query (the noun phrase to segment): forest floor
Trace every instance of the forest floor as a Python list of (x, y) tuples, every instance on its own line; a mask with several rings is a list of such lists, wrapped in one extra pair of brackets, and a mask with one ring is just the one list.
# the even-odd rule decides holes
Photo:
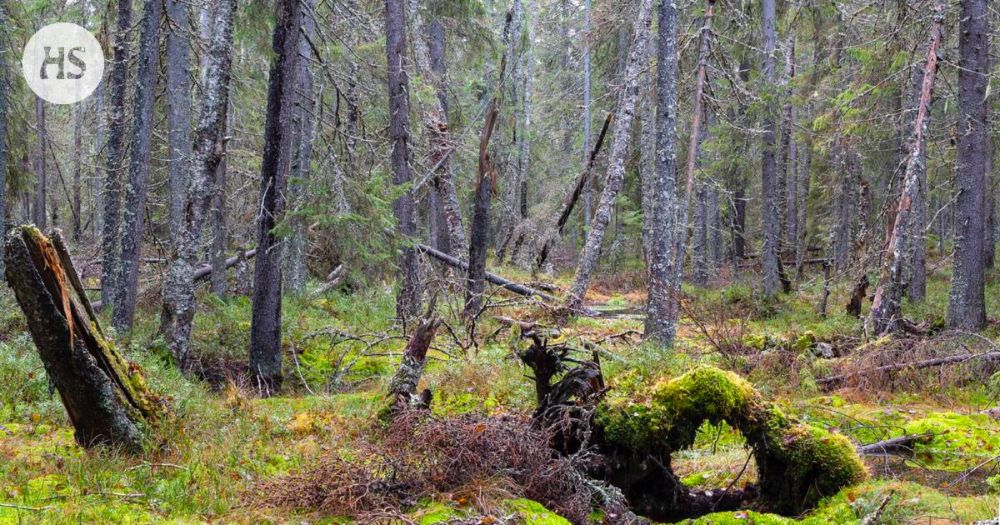
[[(406, 339), (392, 324), (394, 305), (391, 289), (380, 292), (309, 294), (285, 300), (284, 312), (286, 388), (283, 396), (259, 400), (243, 382), (251, 304), (242, 296), (224, 301), (203, 294), (193, 338), (203, 380), (184, 378), (169, 361), (161, 340), (153, 339), (158, 319), (155, 297), (147, 299), (126, 353), (144, 368), (153, 387), (173, 397), (174, 417), (156, 430), (156, 444), (137, 458), (108, 450), (84, 451), (77, 446), (57, 393), (53, 393), (9, 291), (0, 295), (0, 523), (337, 523), (345, 520), (318, 509), (338, 508), (318, 500), (315, 509), (287, 508), (272, 489), (286, 482), (301, 483), (317, 465), (355, 461), (361, 471), (386, 401), (385, 391)], [(796, 292), (771, 303), (757, 299), (751, 287), (723, 274), (709, 289), (685, 288), (684, 319), (674, 351), (640, 343), (641, 272), (623, 272), (597, 282), (588, 302), (608, 313), (603, 317), (574, 319), (551, 338), (577, 348), (598, 348), (606, 381), (616, 394), (641, 397), (645, 387), (704, 363), (736, 371), (787, 412), (804, 421), (843, 433), (859, 445), (905, 434), (928, 434), (912, 459), (866, 457), (871, 480), (830, 496), (801, 520), (806, 523), (856, 523), (882, 506), (881, 523), (965, 523), (997, 517), (1000, 485), (1000, 423), (984, 412), (998, 406), (1000, 378), (998, 362), (973, 359), (961, 364), (892, 373), (865, 374), (826, 389), (819, 379), (835, 374), (944, 355), (993, 351), (1000, 337), (997, 323), (980, 336), (937, 331), (947, 304), (948, 268), (938, 268), (930, 275), (926, 303), (906, 305), (906, 316), (929, 327), (933, 335), (864, 342), (860, 321), (843, 313), (850, 289), (847, 282), (832, 287), (825, 319), (815, 311), (823, 290), (819, 278), (806, 279)], [(476, 346), (462, 348), (455, 324), (438, 332), (423, 383), (435, 393), (431, 411), (444, 418), (468, 414), (524, 416), (534, 408), (534, 393), (524, 368), (511, 352), (519, 337), (496, 320), (483, 316)], [(566, 521), (527, 498), (500, 475), (452, 490), (401, 502), (402, 522), (427, 524), (472, 517), (471, 523), (521, 522), (557, 525)], [(755, 475), (741, 436), (729, 427), (705, 425), (694, 448), (674, 455), (673, 468), (688, 486), (706, 488), (751, 484)], [(550, 324), (553, 320), (530, 303), (498, 295), (490, 314)], [(699, 524), (794, 523), (798, 520), (746, 511), (714, 514), (698, 519)], [(992, 279), (987, 295), (989, 318), (1000, 320), (1000, 279)], [(457, 299), (437, 306), (448, 320), (458, 311)], [(504, 274), (527, 281), (529, 276), (510, 270)], [(316, 483), (337, 484), (337, 479), (318, 479)]]

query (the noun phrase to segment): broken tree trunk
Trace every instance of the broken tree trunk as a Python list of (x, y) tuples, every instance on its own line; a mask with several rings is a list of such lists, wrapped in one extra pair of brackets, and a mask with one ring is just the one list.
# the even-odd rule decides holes
[[(573, 190), (566, 198), (561, 212), (556, 222), (556, 230), (560, 237), (577, 202), (587, 186), (592, 168), (601, 149), (608, 129), (613, 117), (613, 113), (608, 113), (593, 149), (590, 153), (587, 164), (578, 178)], [(547, 240), (540, 251), (535, 267), (536, 271), (540, 271), (546, 262), (550, 249), (558, 237)]]
[(6, 277), (27, 320), (27, 324), (49, 378), (57, 389), (75, 430), (76, 441), (82, 446), (110, 445), (132, 452), (141, 451), (148, 424), (162, 418), (167, 410), (163, 399), (148, 388), (139, 368), (125, 359), (103, 333), (58, 230), (50, 232), (51, 240), (33, 226), (20, 226), (7, 235), (5, 255)]
[(416, 392), (418, 384), (424, 368), (427, 353), (438, 328), (442, 321), (433, 313), (434, 301), (432, 300), (426, 316), (417, 327), (406, 346), (400, 365), (390, 383), (389, 390), (389, 395), (392, 399), (392, 411), (396, 413), (409, 408), (429, 408), (431, 393), (427, 388), (417, 396)]
[(906, 167), (903, 187), (893, 225), (888, 235), (880, 278), (873, 298), (870, 312), (865, 324), (867, 332), (876, 336), (899, 330), (901, 321), (900, 304), (904, 290), (903, 273), (910, 261), (913, 243), (909, 240), (915, 227), (924, 227), (913, 223), (911, 204), (918, 197), (919, 185), (918, 173), (923, 169), (921, 152), (925, 138), (926, 124), (937, 68), (937, 51), (941, 44), (943, 20), (943, 6), (939, 5), (931, 31), (931, 41), (928, 47), (922, 86), (914, 125), (913, 138), (910, 144), (910, 152)]
[[(507, 290), (522, 296), (529, 297), (536, 296), (546, 301), (557, 302), (557, 298), (543, 292), (498, 276), (489, 272), (485, 272), (485, 281), (495, 285), (500, 286)], [(422, 244), (417, 244), (416, 249), (421, 252), (430, 256), (448, 265), (467, 272), (469, 266), (466, 262), (446, 254), (429, 246)]]

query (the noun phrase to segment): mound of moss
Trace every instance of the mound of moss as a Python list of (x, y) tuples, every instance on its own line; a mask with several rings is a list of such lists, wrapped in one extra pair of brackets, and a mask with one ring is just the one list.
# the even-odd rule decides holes
[[(644, 499), (634, 492), (654, 482), (657, 475), (667, 484), (672, 486), (677, 514), (686, 512), (680, 506), (695, 507), (698, 499), (669, 471), (670, 453), (689, 448), (694, 444), (698, 429), (706, 421), (716, 425), (725, 422), (743, 434), (758, 466), (758, 485), (746, 494), (734, 494), (731, 499), (735, 507), (752, 494), (758, 496), (769, 511), (784, 514), (799, 514), (815, 505), (820, 499), (837, 493), (840, 489), (864, 480), (868, 475), (852, 444), (844, 437), (790, 418), (766, 400), (744, 379), (733, 373), (710, 367), (699, 367), (679, 377), (658, 381), (644, 402), (611, 402), (599, 407), (595, 421), (601, 436), (619, 456), (643, 461), (654, 458), (660, 469), (645, 468), (632, 487), (626, 487), (631, 499)], [(635, 462), (618, 460), (617, 467), (637, 470)], [(667, 515), (671, 515), (671, 507), (661, 503), (658, 508)]]

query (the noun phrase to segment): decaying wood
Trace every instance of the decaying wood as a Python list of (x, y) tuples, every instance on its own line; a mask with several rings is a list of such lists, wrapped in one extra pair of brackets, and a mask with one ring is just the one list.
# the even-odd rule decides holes
[(426, 316), (419, 324), (409, 340), (403, 354), (401, 363), (390, 383), (389, 390), (389, 395), (392, 399), (392, 410), (397, 412), (409, 408), (429, 408), (431, 393), (427, 388), (417, 396), (416, 392), (417, 387), (424, 368), (427, 353), (438, 328), (443, 321), (433, 313), (435, 300), (432, 300)]
[(57, 389), (75, 430), (76, 441), (82, 446), (110, 445), (132, 452), (141, 451), (150, 424), (163, 418), (167, 410), (163, 399), (148, 388), (139, 367), (124, 358), (104, 335), (58, 230), (50, 232), (51, 240), (33, 226), (22, 226), (12, 230), (7, 238), (5, 251), (6, 277), (27, 320), (27, 324), (49, 378)]
[(929, 440), (933, 436), (925, 434), (923, 435), (906, 435), (884, 440), (870, 444), (857, 447), (859, 454), (871, 456), (890, 456), (913, 457), (914, 453), (914, 448), (917, 443)]
[(862, 305), (867, 293), (867, 289), (869, 285), (867, 274), (862, 273), (857, 280), (853, 289), (849, 303), (846, 306), (846, 312), (850, 315), (856, 318), (860, 318), (862, 309)]
[[(588, 162), (579, 176), (572, 192), (565, 198), (562, 210), (556, 222), (556, 232), (561, 235), (568, 220), (587, 183), (590, 178), (590, 174), (602, 147), (607, 132), (613, 117), (613, 113), (608, 113), (594, 146), (588, 158)], [(550, 250), (557, 238), (547, 239), (540, 251), (536, 264), (536, 272), (544, 266)]]
[[(559, 300), (553, 296), (543, 292), (498, 276), (489, 272), (485, 272), (485, 280), (493, 284), (501, 287), (516, 294), (528, 297), (532, 297), (536, 296), (544, 301), (555, 302)], [(429, 246), (422, 244), (416, 244), (417, 250), (446, 264), (453, 267), (464, 271), (468, 271), (468, 263), (459, 259), (446, 254)]]
[(975, 354), (967, 354), (928, 359), (919, 361), (903, 363), (896, 363), (858, 371), (830, 376), (818, 379), (817, 384), (829, 388), (843, 383), (847, 380), (868, 375), (909, 369), (916, 370), (933, 367), (962, 363), (973, 360), (1000, 361), (1000, 350)]

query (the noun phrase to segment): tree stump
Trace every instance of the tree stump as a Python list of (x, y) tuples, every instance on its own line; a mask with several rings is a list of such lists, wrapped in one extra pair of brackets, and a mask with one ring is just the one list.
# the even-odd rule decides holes
[(27, 324), (49, 378), (57, 389), (75, 430), (76, 441), (82, 446), (110, 445), (132, 452), (140, 451), (150, 424), (162, 418), (167, 412), (165, 400), (149, 389), (138, 366), (124, 358), (105, 336), (72, 263), (59, 230), (49, 231), (50, 239), (32, 225), (13, 228), (6, 240), (5, 275), (27, 320)]

